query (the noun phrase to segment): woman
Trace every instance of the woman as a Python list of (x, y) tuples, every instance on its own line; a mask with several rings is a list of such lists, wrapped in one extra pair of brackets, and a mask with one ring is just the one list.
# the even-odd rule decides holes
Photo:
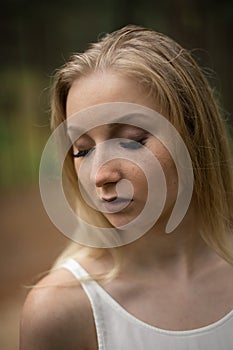
[[(202, 73), (188, 52), (168, 37), (140, 27), (128, 26), (104, 37), (82, 54), (76, 55), (56, 74), (52, 104), (52, 126), (54, 130), (62, 123), (91, 109), (105, 108), (109, 104), (114, 108), (122, 104), (127, 106), (135, 105), (163, 116), (179, 132), (191, 158), (194, 178), (192, 197), (183, 218), (170, 234), (166, 233), (167, 222), (171, 216), (179, 191), (179, 179), (176, 162), (159, 138), (145, 128), (125, 123), (104, 124), (90, 128), (75, 141), (65, 161), (65, 170), (68, 187), (67, 197), (75, 211), (78, 207), (80, 216), (96, 227), (96, 233), (101, 227), (118, 228), (130, 224), (142, 211), (147, 199), (149, 186), (144, 170), (135, 162), (117, 156), (105, 162), (98, 161), (105, 149), (100, 147), (113, 139), (125, 139), (120, 143), (121, 149), (129, 149), (133, 157), (143, 148), (149, 151), (158, 160), (165, 175), (167, 192), (163, 208), (157, 220), (146, 232), (129, 243), (108, 248), (88, 247), (72, 243), (58, 259), (53, 270), (30, 292), (25, 303), (21, 325), (21, 349), (192, 349), (233, 349), (233, 298), (232, 209), (233, 179), (230, 149), (226, 133), (210, 88)], [(92, 195), (88, 187), (92, 185), (106, 210), (97, 211), (81, 197), (77, 179), (89, 158), (90, 172), (84, 172), (80, 182), (89, 199)], [(128, 185), (119, 192), (118, 185), (125, 178), (133, 187), (132, 193)]]

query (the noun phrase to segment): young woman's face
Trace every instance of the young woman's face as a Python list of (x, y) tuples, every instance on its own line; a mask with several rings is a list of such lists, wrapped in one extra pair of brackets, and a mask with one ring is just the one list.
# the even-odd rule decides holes
[[(101, 204), (105, 207), (108, 212), (103, 214), (113, 226), (118, 227), (127, 224), (137, 217), (143, 209), (147, 200), (148, 183), (144, 171), (136, 164), (127, 159), (123, 159), (117, 158), (110, 160), (99, 168), (97, 172), (93, 165), (97, 162), (95, 158), (101, 158), (100, 150), (104, 151), (104, 147), (98, 149), (98, 145), (108, 140), (119, 138), (128, 139), (128, 143), (122, 142), (121, 147), (126, 148), (133, 154), (140, 151), (140, 143), (150, 150), (160, 163), (166, 177), (167, 195), (165, 206), (160, 218), (165, 220), (170, 214), (175, 202), (177, 193), (177, 174), (175, 166), (168, 151), (159, 140), (146, 131), (135, 126), (123, 124), (114, 124), (110, 125), (103, 125), (93, 128), (83, 135), (73, 144), (74, 164), (78, 177), (83, 161), (89, 157), (92, 157), (91, 162), (93, 169), (89, 168), (84, 177), (80, 178), (82, 186), (88, 195), (92, 197), (93, 187), (90, 186), (90, 182), (94, 185), (96, 192)], [(160, 112), (160, 108), (156, 103), (155, 99), (147, 95), (142, 87), (129, 78), (113, 73), (95, 73), (77, 80), (73, 83), (68, 93), (66, 110), (68, 118), (73, 115), (86, 108), (105, 103), (116, 102), (126, 102), (138, 104), (155, 110)], [(128, 180), (131, 184), (133, 189), (133, 193), (128, 193), (127, 189), (119, 196), (119, 192), (117, 192), (117, 186), (123, 179)], [(154, 181), (156, 187), (156, 174)], [(139, 142), (137, 144), (130, 140)]]

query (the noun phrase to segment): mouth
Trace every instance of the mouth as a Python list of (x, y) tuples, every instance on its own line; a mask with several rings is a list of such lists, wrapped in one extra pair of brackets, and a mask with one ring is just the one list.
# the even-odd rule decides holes
[(116, 197), (113, 197), (109, 198), (103, 198), (102, 197), (101, 202), (106, 210), (110, 212), (117, 212), (122, 210), (126, 208), (133, 200), (129, 198)]
[(103, 203), (108, 202), (112, 202), (116, 203), (123, 202), (128, 202), (132, 200), (127, 198), (118, 197), (104, 198), (104, 197), (101, 199)]

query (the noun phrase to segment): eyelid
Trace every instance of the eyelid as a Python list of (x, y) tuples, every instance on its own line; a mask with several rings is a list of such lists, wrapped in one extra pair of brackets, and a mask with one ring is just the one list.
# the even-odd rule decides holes
[(132, 140), (128, 141), (120, 142), (120, 145), (125, 148), (127, 148), (138, 149), (145, 145), (145, 144), (147, 140), (147, 138), (143, 137), (145, 138), (143, 138), (139, 140)]
[(76, 153), (72, 153), (72, 157), (75, 158), (79, 158), (84, 157), (91, 153), (94, 149), (95, 148), (90, 148), (92, 149), (80, 150)]
[[(127, 148), (130, 148), (131, 145), (132, 147), (132, 149), (137, 149), (141, 147), (139, 146), (144, 146), (148, 138), (148, 133), (144, 133), (141, 138), (131, 136), (131, 139), (129, 136), (123, 139), (127, 139), (129, 141), (122, 141), (118, 143), (123, 147)], [(75, 145), (75, 146), (77, 149), (77, 153), (73, 153), (72, 156), (75, 158), (79, 158), (84, 157), (91, 153), (95, 148), (96, 147), (86, 147), (82, 145), (82, 147)]]

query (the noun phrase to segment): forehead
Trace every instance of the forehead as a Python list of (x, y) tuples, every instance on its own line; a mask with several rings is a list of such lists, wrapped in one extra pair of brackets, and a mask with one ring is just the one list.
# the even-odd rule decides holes
[(156, 110), (160, 109), (155, 98), (150, 97), (142, 85), (130, 78), (118, 73), (109, 71), (107, 72), (96, 72), (84, 77), (79, 78), (73, 82), (68, 93), (66, 104), (66, 114), (67, 118), (80, 111), (96, 105), (113, 102), (125, 102), (138, 104)]

